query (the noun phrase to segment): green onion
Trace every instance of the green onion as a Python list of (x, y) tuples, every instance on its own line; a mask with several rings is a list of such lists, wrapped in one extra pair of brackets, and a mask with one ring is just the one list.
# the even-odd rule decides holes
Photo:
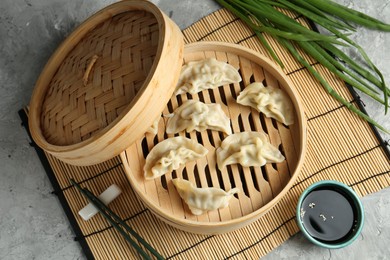
[[(289, 29), (291, 31), (296, 33), (300, 33), (304, 36), (308, 37), (312, 40), (321, 40), (336, 43), (342, 45), (342, 43), (336, 40), (336, 38), (332, 36), (323, 35), (319, 33), (313, 31), (303, 26), (293, 19), (275, 10), (273, 7), (260, 2), (252, 1), (248, 1), (252, 3), (250, 4), (246, 3), (247, 1), (241, 1), (240, 5), (253, 13), (257, 17), (261, 16), (273, 23)], [(238, 2), (238, 0), (230, 0), (233, 2)]]
[[(388, 110), (388, 98), (390, 94), (390, 89), (386, 86), (383, 75), (370, 59), (361, 46), (357, 44), (347, 36), (356, 29), (350, 23), (358, 24), (373, 29), (390, 31), (390, 25), (359, 12), (335, 3), (331, 0), (215, 0), (229, 10), (254, 30), (262, 43), (266, 42), (261, 33), (266, 33), (272, 36), (300, 62), (321, 84), (330, 95), (365, 120), (376, 126), (384, 132), (390, 133), (385, 129), (350, 103), (343, 99), (322, 77), (299, 53), (292, 43), (297, 45), (333, 73), (350, 85), (376, 101), (384, 105), (385, 115)], [(322, 34), (312, 31), (277, 9), (295, 12), (311, 20), (327, 30), (330, 34)], [(355, 48), (364, 60), (365, 64), (359, 65), (335, 46), (335, 44), (347, 46)], [(264, 44), (276, 62), (283, 67), (275, 52), (269, 44)], [(378, 97), (381, 91), (383, 94), (383, 98)]]
[(311, 5), (309, 9), (304, 8), (301, 7), (292, 3), (287, 0), (269, 1), (271, 0), (257, 0), (257, 2), (261, 2), (266, 3), (285, 9), (293, 10), (299, 14), (301, 14), (310, 19), (314, 22), (320, 22), (336, 28), (354, 30), (354, 28), (338, 20), (332, 18), (328, 16), (324, 16), (321, 10), (317, 9), (313, 7)]
[(309, 3), (321, 10), (332, 15), (336, 16), (345, 21), (350, 21), (368, 28), (373, 29), (390, 32), (390, 25), (386, 24), (381, 21), (364, 14), (360, 12), (344, 6), (329, 0), (308, 0)]
[(380, 81), (373, 75), (367, 70), (361, 67), (347, 55), (344, 52), (330, 44), (325, 43), (323, 42), (318, 43), (325, 49), (333, 54), (342, 61), (346, 63), (349, 66), (356, 72), (364, 78), (372, 83), (379, 88), (383, 87), (382, 86), (382, 82)]
[(161, 255), (140, 236), (131, 228), (118, 216), (113, 212), (102, 202), (94, 195), (87, 189), (83, 188), (72, 179), (69, 181), (93, 204), (106, 219), (125, 239), (133, 246), (142, 257), (144, 259), (152, 259), (133, 239), (128, 233), (129, 233), (134, 237), (151, 253), (158, 259), (165, 259)]
[(339, 63), (325, 51), (319, 46), (314, 43), (310, 44), (305, 43), (301, 42), (297, 44), (299, 44), (303, 50), (310, 55), (336, 75), (342, 79), (347, 83), (352, 85), (361, 91), (363, 91), (369, 96), (382, 104), (385, 102), (372, 92), (371, 86), (365, 86), (366, 83), (362, 79), (355, 78), (359, 82), (355, 82), (350, 78), (337, 69), (340, 69), (349, 74), (353, 77), (355, 76), (351, 71), (346, 68), (340, 63)]
[(272, 48), (261, 33), (255, 29), (257, 29), (257, 26), (253, 23), (251, 21), (246, 15), (250, 15), (247, 11), (236, 6), (236, 7), (231, 6), (231, 5), (226, 2), (224, 2), (225, 7), (242, 20), (249, 26), (254, 30), (259, 39), (264, 45), (270, 54), (273, 59), (282, 67), (280, 68), (284, 68), (284, 66)]
[(324, 87), (326, 91), (342, 104), (362, 118), (379, 128), (381, 130), (387, 133), (390, 133), (390, 132), (376, 122), (364, 113), (349, 102), (347, 101), (337, 93), (319, 73), (305, 60), (293, 46), (291, 43), (283, 39), (279, 39), (281, 40), (279, 41), (285, 48), (289, 50), (291, 54), (307, 68), (312, 74)]
[[(357, 44), (344, 35), (340, 34), (336, 30), (332, 29), (331, 31), (335, 33), (338, 36), (347, 42), (352, 46), (356, 48), (359, 52), (370, 68), (375, 71), (376, 74), (380, 77), (381, 83), (381, 89), (383, 92), (385, 103), (385, 114), (387, 113), (388, 107), (388, 94), (389, 92), (387, 87), (386, 86), (383, 75), (380, 71), (373, 63), (365, 52), (362, 47)], [(351, 86), (355, 87), (354, 85)]]
[[(311, 12), (323, 17), (336, 23), (337, 23), (346, 29), (353, 31), (355, 31), (355, 27), (352, 26), (347, 23), (347, 22), (336, 19), (333, 16), (326, 13), (325, 13), (316, 7), (310, 4), (309, 1), (305, 0), (295, 0), (294, 3), (299, 6), (303, 8), (303, 10), (306, 10), (311, 11)], [(293, 10), (299, 13), (300, 13), (298, 9), (295, 9)], [(303, 15), (305, 14), (303, 14), (301, 13)]]

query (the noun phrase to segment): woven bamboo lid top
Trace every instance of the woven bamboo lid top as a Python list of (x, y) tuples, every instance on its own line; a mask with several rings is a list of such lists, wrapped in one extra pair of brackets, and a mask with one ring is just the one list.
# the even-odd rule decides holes
[(116, 15), (98, 25), (83, 38), (65, 58), (51, 81), (42, 106), (41, 123), (43, 134), (49, 143), (57, 145), (71, 145), (89, 138), (114, 121), (129, 104), (140, 90), (152, 66), (159, 42), (159, 29), (157, 20), (152, 14), (144, 11), (136, 10)]

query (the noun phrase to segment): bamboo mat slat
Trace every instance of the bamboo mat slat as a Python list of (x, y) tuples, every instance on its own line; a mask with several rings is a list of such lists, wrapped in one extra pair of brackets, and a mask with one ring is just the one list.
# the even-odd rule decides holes
[[(47, 165), (47, 172), (71, 222), (76, 234), (88, 258), (105, 259), (130, 259), (137, 258), (137, 253), (99, 214), (85, 223), (76, 213), (88, 202), (69, 184), (69, 179), (73, 178), (83, 186), (88, 187), (94, 194), (99, 194), (111, 184), (116, 183), (123, 191), (122, 195), (110, 204), (110, 208), (120, 216), (165, 257), (169, 259), (222, 259), (226, 258), (239, 259), (247, 258), (255, 259), (265, 255), (299, 231), (295, 219), (295, 207), (299, 196), (306, 187), (315, 182), (326, 179), (338, 180), (349, 185), (361, 196), (376, 192), (390, 185), (390, 159), (387, 144), (380, 141), (371, 127), (329, 96), (309, 73), (270, 37), (266, 36), (286, 67), (284, 71), (294, 83), (303, 102), (308, 123), (307, 151), (304, 165), (301, 173), (296, 182), (287, 194), (277, 205), (255, 223), (233, 232), (215, 236), (190, 234), (171, 227), (156, 218), (135, 196), (125, 175), (123, 165), (119, 156), (100, 164), (87, 167), (77, 167), (66, 164), (36, 148), (40, 154), (42, 162)], [(202, 19), (183, 31), (186, 43), (201, 41), (222, 41), (240, 44), (255, 50), (269, 57), (265, 49), (250, 30), (228, 11), (222, 9)], [(358, 98), (352, 94), (341, 80), (337, 78), (314, 60), (309, 60), (313, 65), (342, 96), (354, 105), (358, 105)], [(288, 15), (309, 26), (300, 16)]]

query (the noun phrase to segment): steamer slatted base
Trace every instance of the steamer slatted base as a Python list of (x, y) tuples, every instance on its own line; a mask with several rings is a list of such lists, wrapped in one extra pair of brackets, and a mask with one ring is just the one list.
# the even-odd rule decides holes
[[(367, 123), (359, 119), (325, 93), (305, 69), (295, 62), (281, 49), (277, 49), (285, 64), (285, 72), (295, 84), (305, 108), (308, 124), (307, 152), (303, 168), (294, 185), (276, 206), (254, 223), (236, 231), (217, 236), (192, 234), (173, 228), (156, 218), (136, 197), (126, 177), (122, 161), (117, 157), (104, 163), (87, 167), (77, 167), (66, 164), (47, 154), (40, 152), (43, 163), (47, 166), (48, 174), (63, 205), (66, 213), (88, 258), (105, 259), (133, 259), (138, 256), (122, 237), (99, 215), (86, 222), (76, 214), (87, 202), (69, 183), (69, 178), (73, 178), (96, 194), (100, 193), (112, 183), (116, 183), (123, 189), (123, 193), (109, 206), (116, 212), (163, 255), (168, 258), (181, 259), (221, 259), (230, 257), (234, 259), (255, 259), (266, 254), (289, 238), (299, 230), (295, 222), (295, 207), (299, 194), (308, 186), (314, 182), (325, 179), (331, 179), (341, 181), (349, 185), (361, 196), (378, 191), (390, 185), (390, 159), (386, 144), (378, 140), (375, 134)], [(204, 18), (184, 31), (187, 43), (203, 40), (218, 40), (238, 43), (263, 53), (264, 49), (252, 33), (236, 18), (225, 10), (220, 10)], [(357, 100), (349, 93), (343, 82), (335, 78), (320, 66), (314, 65), (339, 92), (352, 103), (356, 104)]]

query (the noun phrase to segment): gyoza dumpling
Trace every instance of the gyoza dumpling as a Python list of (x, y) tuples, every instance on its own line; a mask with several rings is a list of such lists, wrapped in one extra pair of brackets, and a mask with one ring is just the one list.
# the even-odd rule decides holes
[(179, 107), (174, 111), (173, 116), (168, 120), (167, 124), (166, 133), (171, 134), (177, 133), (184, 130), (190, 132), (194, 130), (199, 131), (203, 131), (207, 129), (215, 130), (224, 132), (229, 135), (232, 133), (230, 125), (230, 121), (221, 108), (220, 104), (205, 104), (199, 101), (195, 100), (187, 100)]
[(268, 163), (277, 163), (281, 162), (285, 159), (281, 152), (269, 142), (268, 137), (265, 133), (255, 132), (243, 132), (241, 133), (237, 133), (229, 136), (222, 141), (221, 146), (216, 151), (218, 168), (221, 169), (227, 165), (239, 163), (240, 164), (247, 167), (252, 166), (262, 166)]
[(209, 89), (218, 87), (227, 84), (241, 82), (241, 77), (237, 70), (231, 65), (225, 62), (219, 61), (214, 58), (209, 58), (204, 60), (196, 61), (189, 62), (182, 67), (181, 72), (177, 86), (175, 94), (177, 95), (189, 92), (191, 94), (195, 94), (205, 89)]
[(153, 179), (163, 175), (167, 173), (177, 169), (182, 165), (189, 161), (195, 160), (204, 156), (208, 153), (208, 150), (200, 144), (190, 139), (183, 137), (179, 136), (177, 137), (169, 138), (157, 144), (150, 152), (146, 158), (146, 161), (144, 167), (144, 175), (146, 179)]
[(226, 192), (219, 188), (210, 187), (206, 188), (198, 188), (192, 183), (186, 180), (176, 178), (172, 180), (180, 196), (186, 203), (191, 211), (193, 215), (200, 215), (210, 210), (215, 210), (219, 208), (224, 208), (228, 206), (229, 201), (233, 195), (239, 192), (239, 188), (234, 188)]
[(249, 85), (241, 92), (237, 98), (237, 103), (247, 106), (250, 106), (254, 108), (258, 111), (264, 113), (267, 117), (271, 117), (282, 123), (286, 125), (290, 125), (294, 123), (294, 108), (291, 101), (289, 97), (283, 90), (269, 86), (265, 87), (261, 82), (256, 82)]

